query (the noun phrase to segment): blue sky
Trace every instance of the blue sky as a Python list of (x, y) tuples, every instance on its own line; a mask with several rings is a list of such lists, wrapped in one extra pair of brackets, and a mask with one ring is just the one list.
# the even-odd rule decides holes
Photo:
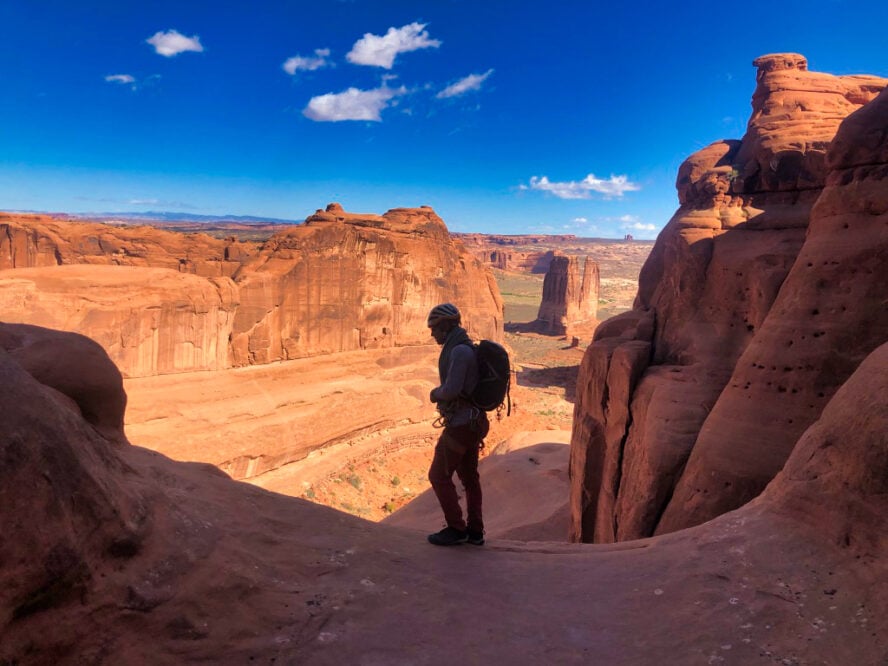
[(888, 2), (819, 0), (772, 3), (673, 3), (377, 0), (120, 2), (4, 0), (0, 3), (0, 209), (75, 212), (168, 210), (200, 214), (257, 215), (299, 220), (334, 200), (350, 211), (380, 213), (393, 207), (432, 205), (453, 231), (496, 233), (573, 233), (581, 236), (654, 238), (678, 206), (673, 181), (686, 156), (714, 141), (743, 136), (755, 83), (754, 58), (770, 52), (797, 52), (807, 56), (810, 69), (838, 74), (869, 73), (888, 77)]

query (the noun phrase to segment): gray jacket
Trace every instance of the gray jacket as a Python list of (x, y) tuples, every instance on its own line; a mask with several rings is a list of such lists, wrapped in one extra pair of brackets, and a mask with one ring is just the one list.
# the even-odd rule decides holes
[(439, 372), (441, 385), (432, 390), (430, 397), (438, 405), (438, 410), (446, 420), (446, 425), (453, 426), (467, 425), (477, 417), (479, 411), (465, 396), (470, 395), (479, 381), (479, 377), (475, 352), (469, 344), (464, 343), (469, 341), (464, 330), (458, 327), (449, 334), (443, 346), (439, 363)]

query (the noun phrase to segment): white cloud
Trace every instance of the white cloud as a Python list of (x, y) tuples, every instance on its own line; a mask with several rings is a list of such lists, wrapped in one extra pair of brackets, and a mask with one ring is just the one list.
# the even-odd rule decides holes
[(654, 224), (641, 222), (637, 216), (629, 215), (624, 215), (619, 218), (621, 229), (640, 231), (654, 231), (658, 228)]
[(435, 96), (440, 99), (458, 96), (474, 90), (480, 90), (481, 86), (484, 82), (495, 70), (490, 69), (483, 74), (471, 74), (445, 88)]
[(131, 84), (135, 82), (135, 78), (128, 74), (118, 74), (114, 75), (109, 75), (104, 77), (105, 82), (110, 82), (124, 84)]
[(406, 93), (406, 88), (391, 89), (385, 86), (379, 88), (365, 91), (354, 88), (350, 88), (340, 93), (329, 93), (324, 95), (313, 97), (303, 111), (304, 116), (316, 121), (337, 121), (352, 120), (381, 121), (380, 112), (389, 106), (389, 100)]
[(186, 51), (203, 52), (204, 49), (197, 35), (189, 38), (181, 34), (175, 29), (164, 32), (159, 31), (146, 41), (154, 47), (157, 53), (166, 57), (170, 57)]
[(353, 45), (352, 49), (346, 56), (347, 60), (353, 64), (374, 66), (391, 69), (398, 54), (426, 48), (438, 48), (441, 44), (440, 40), (430, 39), (428, 33), (423, 29), (428, 25), (415, 22), (399, 28), (390, 27), (384, 37), (367, 33)]
[(612, 176), (606, 180), (600, 179), (589, 173), (582, 181), (552, 182), (545, 176), (531, 178), (529, 187), (521, 185), (521, 189), (530, 189), (548, 192), (562, 199), (590, 199), (593, 193), (601, 194), (607, 197), (622, 197), (625, 192), (639, 190), (641, 186), (630, 182), (626, 175)]
[(583, 224), (588, 223), (588, 219), (584, 217), (577, 217), (572, 220), (573, 223), (579, 224)]
[(630, 229), (640, 231), (654, 231), (658, 228), (653, 224), (646, 224), (639, 222), (637, 222), (630, 225), (623, 225), (622, 228), (626, 229)]
[(333, 64), (327, 59), (330, 54), (330, 49), (314, 49), (315, 57), (294, 56), (287, 59), (282, 66), (285, 72), (293, 76), (297, 71), (313, 71)]

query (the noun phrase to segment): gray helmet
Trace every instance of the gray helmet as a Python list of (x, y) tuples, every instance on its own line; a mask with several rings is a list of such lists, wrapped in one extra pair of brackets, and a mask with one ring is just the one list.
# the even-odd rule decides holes
[(445, 303), (434, 306), (428, 316), (427, 325), (431, 327), (442, 321), (453, 321), (458, 325), (461, 321), (461, 315), (458, 309), (452, 303)]

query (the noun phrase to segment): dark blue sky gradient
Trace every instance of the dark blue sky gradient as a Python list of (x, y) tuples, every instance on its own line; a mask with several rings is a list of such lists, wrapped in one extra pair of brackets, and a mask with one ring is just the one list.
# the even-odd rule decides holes
[[(888, 77), (887, 2), (682, 3), (504, 2), (363, 0), (311, 2), (90, 2), (7, 0), (0, 5), (5, 37), (0, 44), (0, 208), (74, 212), (169, 210), (210, 214), (252, 214), (299, 220), (333, 200), (352, 211), (380, 213), (397, 206), (432, 205), (453, 230), (505, 233), (554, 232), (593, 236), (655, 237), (677, 206), (673, 180), (683, 159), (714, 140), (742, 137), (755, 84), (754, 57), (770, 52), (802, 52), (812, 69), (836, 74), (869, 73)], [(311, 98), (352, 88), (366, 90), (407, 88), (380, 111), (380, 121), (317, 122), (303, 114)], [(418, 22), (440, 46), (398, 54), (392, 70), (349, 63), (344, 56), (365, 33), (378, 34)], [(640, 189), (609, 198), (569, 199), (527, 188), (533, 175), (559, 183), (580, 181), (590, 172), (603, 180), (623, 175)], [(158, 31), (172, 30), (199, 38), (204, 51), (162, 57), (145, 41)], [(286, 58), (327, 48), (332, 67), (288, 75), (281, 67)], [(461, 78), (494, 70), (477, 90), (441, 100), (435, 94)], [(105, 81), (106, 75), (134, 76), (133, 85)]]

